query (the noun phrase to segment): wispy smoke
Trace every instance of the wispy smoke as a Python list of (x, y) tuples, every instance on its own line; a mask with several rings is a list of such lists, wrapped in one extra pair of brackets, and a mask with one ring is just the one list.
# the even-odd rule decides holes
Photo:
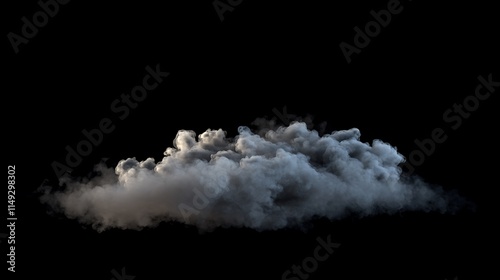
[(100, 231), (111, 228), (134, 229), (157, 226), (161, 221), (177, 221), (194, 225), (205, 230), (220, 226), (247, 227), (259, 230), (270, 230), (299, 225), (316, 217), (341, 218), (348, 214), (369, 215), (409, 210), (446, 212), (449, 208), (450, 199), (440, 188), (432, 187), (420, 180), (403, 178), (399, 166), (405, 159), (393, 146), (375, 139), (371, 144), (360, 141), (360, 131), (356, 128), (320, 135), (316, 130), (310, 130), (304, 122), (295, 122), (286, 127), (273, 128), (273, 124), (255, 134), (247, 127), (239, 127), (237, 137), (229, 139), (223, 130), (208, 130), (197, 136), (194, 131), (180, 130), (174, 141), (174, 148), (167, 148), (163, 159), (157, 164), (152, 157), (142, 161), (131, 158), (120, 161), (114, 170), (99, 166), (100, 175), (86, 180), (66, 180), (64, 190), (45, 190), (41, 200), (67, 216), (89, 225)]

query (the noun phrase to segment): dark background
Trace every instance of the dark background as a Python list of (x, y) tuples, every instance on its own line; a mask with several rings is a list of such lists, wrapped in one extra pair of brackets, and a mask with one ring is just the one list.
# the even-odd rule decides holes
[[(36, 1), (8, 1), (3, 9), (4, 31), (3, 137), (6, 165), (16, 165), (16, 276), (46, 279), (112, 279), (111, 270), (124, 268), (137, 279), (193, 279), (202, 277), (220, 279), (281, 279), (283, 272), (312, 254), (318, 237), (330, 236), (342, 246), (307, 279), (454, 279), (482, 279), (494, 272), (498, 251), (496, 198), (498, 158), (497, 120), (498, 89), (454, 131), (443, 119), (444, 112), (474, 93), (480, 75), (500, 81), (498, 50), (498, 16), (492, 4), (470, 2), (400, 1), (403, 8), (369, 45), (347, 63), (339, 47), (342, 41), (353, 45), (354, 26), (362, 28), (373, 19), (369, 11), (386, 9), (388, 1), (243, 1), (231, 12), (226, 12), (221, 23), (211, 1), (170, 1), (166, 3), (139, 1), (110, 3), (75, 1), (60, 6), (59, 12), (15, 53), (6, 35), (11, 31), (20, 35), (23, 15), (30, 19), (40, 8)], [(190, 129), (200, 133), (209, 128), (226, 130), (229, 136), (235, 136), (239, 125), (249, 125), (258, 117), (274, 117), (273, 107), (281, 111), (284, 105), (290, 115), (313, 115), (315, 124), (327, 122), (326, 131), (359, 128), (364, 142), (380, 139), (393, 145), (406, 157), (417, 148), (413, 140), (428, 138), (435, 127), (443, 127), (449, 138), (414, 171), (431, 184), (441, 185), (445, 190), (456, 190), (476, 206), (476, 211), (463, 210), (456, 215), (429, 213), (408, 213), (359, 219), (353, 217), (340, 221), (314, 220), (308, 232), (292, 229), (264, 232), (232, 228), (201, 234), (194, 228), (178, 223), (163, 223), (157, 228), (140, 231), (110, 230), (100, 234), (73, 221), (47, 214), (35, 191), (42, 184), (58, 185), (51, 165), (53, 161), (64, 162), (66, 144), (74, 147), (83, 137), (80, 130), (97, 128), (100, 120), (109, 116), (117, 127), (74, 170), (74, 175), (87, 175), (95, 164), (106, 158), (109, 167), (128, 157), (161, 159), (179, 129)], [(146, 65), (157, 66), (170, 74), (123, 122), (109, 109), (112, 102), (142, 82)], [(7, 242), (4, 238), (0, 246), (3, 263), (6, 271)]]

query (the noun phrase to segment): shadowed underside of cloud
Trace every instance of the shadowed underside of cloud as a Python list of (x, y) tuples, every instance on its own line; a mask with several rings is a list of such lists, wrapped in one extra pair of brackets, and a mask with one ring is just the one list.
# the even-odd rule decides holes
[(376, 139), (371, 144), (360, 142), (360, 131), (356, 128), (319, 135), (317, 131), (309, 130), (304, 122), (295, 122), (287, 126), (255, 132), (246, 127), (239, 127), (237, 137), (229, 139), (223, 130), (208, 130), (198, 136), (192, 131), (182, 130), (178, 132), (173, 147), (166, 148), (164, 159), (157, 163), (152, 157), (142, 161), (131, 158), (120, 161), (115, 169), (98, 166), (100, 176), (77, 181), (67, 178), (63, 180), (67, 187), (62, 191), (45, 188), (40, 200), (68, 216), (101, 231), (111, 228), (134, 229), (157, 226), (161, 221), (177, 221), (193, 225), (207, 231), (219, 226), (230, 227), (247, 227), (259, 230), (270, 230), (299, 225), (315, 217), (338, 219), (351, 212), (363, 216), (407, 210), (448, 212), (455, 199), (440, 188), (429, 186), (421, 180), (401, 177), (401, 170), (398, 165), (405, 159), (393, 146)]

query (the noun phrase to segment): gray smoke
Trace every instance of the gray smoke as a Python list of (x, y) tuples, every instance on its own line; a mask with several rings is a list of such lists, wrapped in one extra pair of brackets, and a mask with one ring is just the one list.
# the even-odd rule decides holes
[(408, 180), (401, 175), (400, 163), (404, 162), (404, 158), (393, 146), (376, 139), (371, 144), (360, 141), (360, 131), (356, 128), (320, 135), (316, 130), (310, 130), (304, 122), (294, 122), (288, 126), (266, 129), (254, 134), (248, 127), (239, 127), (237, 137), (229, 139), (223, 130), (208, 130), (196, 137), (195, 131), (179, 130), (174, 141), (174, 147), (167, 148), (161, 161), (156, 163), (152, 157), (142, 161), (131, 158), (120, 161), (115, 169), (99, 167), (100, 175), (91, 179), (77, 181), (65, 178), (65, 190), (50, 191), (46, 188), (41, 200), (67, 216), (89, 225), (100, 231), (111, 228), (134, 229), (157, 226), (161, 221), (179, 221), (206, 230), (220, 226), (245, 227), (261, 230), (270, 230), (299, 225), (316, 217), (336, 219), (353, 214), (362, 216), (410, 210), (446, 212), (451, 202), (440, 188), (432, 187), (418, 179)]

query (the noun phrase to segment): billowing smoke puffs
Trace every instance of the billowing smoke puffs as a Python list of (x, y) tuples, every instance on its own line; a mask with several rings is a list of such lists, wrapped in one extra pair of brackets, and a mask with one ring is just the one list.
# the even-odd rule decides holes
[(78, 219), (81, 223), (89, 224), (99, 231), (111, 228), (136, 229), (156, 226), (162, 221), (175, 221), (195, 225), (204, 231), (220, 226), (246, 227), (258, 230), (270, 230), (299, 225), (314, 217), (341, 218), (348, 214), (369, 215), (407, 210), (446, 211), (450, 201), (439, 188), (432, 188), (417, 179), (407, 180), (400, 177), (401, 169), (397, 166), (405, 160), (393, 146), (376, 139), (371, 144), (360, 142), (360, 131), (354, 128), (320, 136), (316, 131), (308, 129), (304, 122), (294, 122), (288, 126), (269, 130), (264, 133), (256, 134), (246, 127), (240, 127), (236, 137), (228, 140), (223, 130), (208, 130), (197, 137), (194, 131), (180, 130), (175, 139), (173, 148), (167, 148), (164, 159), (157, 163), (151, 158), (141, 161), (131, 158), (120, 161), (114, 170), (102, 168), (102, 175), (82, 182), (67, 180), (65, 191), (46, 191), (41, 200), (71, 218)]

